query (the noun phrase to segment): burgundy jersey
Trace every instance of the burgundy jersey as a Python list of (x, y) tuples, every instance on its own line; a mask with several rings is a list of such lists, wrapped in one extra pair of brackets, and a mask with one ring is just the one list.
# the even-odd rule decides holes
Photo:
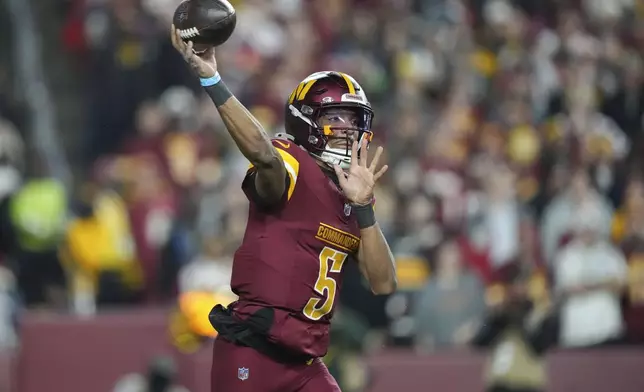
[(235, 254), (231, 286), (240, 299), (231, 306), (234, 312), (239, 318), (245, 318), (262, 307), (272, 307), (275, 312), (274, 322), (269, 334), (269, 340), (301, 353), (317, 357), (325, 356), (329, 342), (329, 325), (342, 283), (343, 265), (355, 260), (360, 242), (360, 231), (347, 200), (337, 186), (321, 169), (314, 158), (294, 143), (284, 140), (273, 140), (273, 145), (282, 156), (288, 175), (288, 187), (281, 204), (267, 211), (255, 202), (254, 191), (254, 167), (250, 168), (242, 186), (250, 202), (248, 222), (243, 242)]

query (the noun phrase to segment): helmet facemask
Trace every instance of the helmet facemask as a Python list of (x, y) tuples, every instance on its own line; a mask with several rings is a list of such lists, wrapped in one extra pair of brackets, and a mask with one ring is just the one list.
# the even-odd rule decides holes
[(365, 138), (368, 144), (372, 138), (371, 125), (372, 111), (361, 106), (347, 105), (326, 106), (313, 116), (315, 120), (311, 135), (319, 134), (319, 137), (313, 136), (311, 137), (320, 139), (316, 144), (318, 151), (312, 153), (321, 161), (331, 166), (338, 165), (343, 169), (349, 169), (352, 158), (352, 143), (357, 140), (358, 144), (357, 152), (359, 157)]

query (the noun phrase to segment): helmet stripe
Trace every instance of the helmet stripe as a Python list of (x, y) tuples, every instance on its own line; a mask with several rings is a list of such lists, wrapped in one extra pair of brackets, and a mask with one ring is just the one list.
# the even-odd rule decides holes
[(298, 86), (296, 92), (296, 97), (299, 97), (300, 93), (305, 85), (304, 81), (303, 83), (302, 81)]
[(305, 99), (306, 95), (310, 90), (315, 83), (316, 81), (315, 79), (310, 81), (309, 81), (303, 88), (300, 92), (297, 99), (300, 100), (300, 101)]
[(352, 81), (350, 80), (349, 76), (344, 73), (340, 72), (339, 73), (345, 81), (347, 84), (349, 90), (349, 94), (355, 94), (356, 92), (355, 88)]
[(294, 102), (297, 92), (298, 89), (299, 89), (299, 85), (298, 88), (297, 88), (293, 90), (293, 91), (289, 97), (288, 101), (290, 105), (291, 104)]

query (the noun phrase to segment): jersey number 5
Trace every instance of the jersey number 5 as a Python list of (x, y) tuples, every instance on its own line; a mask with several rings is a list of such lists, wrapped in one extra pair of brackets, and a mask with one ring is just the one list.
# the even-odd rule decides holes
[[(336, 280), (327, 275), (331, 272), (336, 273), (341, 272), (344, 263), (348, 255), (344, 253), (325, 246), (319, 255), (319, 261), (320, 265), (318, 277), (314, 287), (316, 293), (324, 298), (313, 297), (309, 299), (303, 310), (304, 315), (310, 319), (314, 320), (318, 320), (332, 311), (336, 293), (337, 285)], [(320, 305), (323, 300), (324, 302)]]

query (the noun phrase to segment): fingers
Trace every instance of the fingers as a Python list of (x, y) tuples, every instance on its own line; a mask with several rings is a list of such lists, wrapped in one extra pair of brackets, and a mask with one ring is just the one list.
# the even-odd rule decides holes
[(186, 60), (189, 60), (194, 54), (194, 52), (192, 50), (193, 45), (192, 41), (188, 41), (188, 43), (184, 45), (183, 52), (183, 58), (184, 56)]
[(369, 167), (369, 172), (370, 170), (373, 174), (375, 172), (376, 168), (378, 165), (383, 150), (382, 146), (379, 146), (376, 151)]
[(352, 153), (351, 157), (352, 157), (351, 161), (351, 165), (353, 166), (357, 166), (359, 164), (358, 159), (358, 152), (357, 154), (358, 148), (358, 142), (353, 140), (351, 149)]
[(183, 55), (185, 50), (186, 44), (180, 36), (178, 28), (177, 30), (173, 24), (171, 27), (171, 40), (174, 47), (177, 50)]
[(374, 182), (377, 182), (385, 173), (388, 169), (388, 165), (384, 165), (375, 175), (374, 173)]
[(181, 54), (187, 62), (191, 62), (191, 61), (195, 54), (193, 50), (193, 45), (194, 45), (192, 41), (185, 42), (181, 37), (178, 29), (176, 29), (174, 25), (172, 25), (171, 38), (172, 43), (175, 49), (181, 53)]
[(192, 68), (198, 73), (201, 67), (202, 59), (197, 55), (193, 49), (194, 45), (193, 41), (189, 41), (186, 45), (185, 51), (183, 55), (185, 59)]
[(333, 165), (334, 170), (338, 179), (338, 181), (341, 187), (344, 188), (346, 184), (347, 180), (346, 179), (346, 175), (339, 165)]
[(360, 166), (366, 167), (367, 166), (368, 154), (368, 141), (366, 137), (363, 137), (361, 141), (359, 162)]
[(170, 35), (172, 44), (175, 49), (178, 49), (176, 33), (177, 31), (175, 28), (174, 24), (172, 24), (170, 30)]

